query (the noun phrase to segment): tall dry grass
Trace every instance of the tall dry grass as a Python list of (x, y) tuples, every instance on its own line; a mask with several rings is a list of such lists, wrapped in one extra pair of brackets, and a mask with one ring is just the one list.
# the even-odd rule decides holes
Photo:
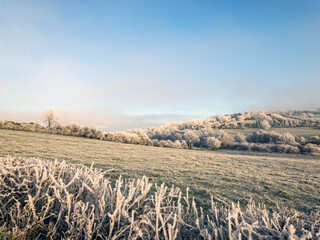
[(168, 188), (163, 184), (159, 186), (153, 186), (146, 177), (135, 180), (124, 180), (120, 178), (115, 183), (111, 183), (105, 176), (105, 172), (80, 165), (69, 165), (64, 162), (42, 160), (35, 158), (22, 158), (6, 157), (0, 159), (0, 239), (313, 239), (320, 239), (320, 212), (308, 214), (301, 213), (293, 210), (281, 209), (268, 210), (262, 205), (256, 205), (252, 202), (243, 210), (237, 203), (227, 207), (218, 207), (211, 198), (211, 209), (204, 209), (196, 205), (195, 201), (189, 196), (188, 190), (184, 193), (175, 187)]

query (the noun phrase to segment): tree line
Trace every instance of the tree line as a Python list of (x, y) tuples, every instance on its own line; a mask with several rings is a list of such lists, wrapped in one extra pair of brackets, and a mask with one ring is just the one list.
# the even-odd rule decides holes
[[(43, 113), (42, 120), (45, 125), (33, 122), (29, 123), (18, 123), (10, 121), (4, 121), (0, 122), (0, 129), (6, 129), (19, 130), (57, 134), (89, 138), (122, 143), (135, 144), (150, 146), (189, 149), (205, 149), (214, 150), (223, 149), (264, 152), (299, 153), (320, 153), (320, 136), (314, 136), (307, 138), (295, 136), (289, 133), (281, 134), (270, 130), (271, 127), (276, 127), (289, 121), (297, 127), (302, 126), (310, 126), (317, 128), (320, 126), (319, 121), (314, 116), (314, 112), (299, 111), (272, 113), (258, 112), (254, 112), (239, 113), (221, 116), (219, 115), (203, 120), (197, 120), (180, 123), (174, 123), (146, 129), (137, 129), (118, 132), (103, 132), (93, 127), (82, 127), (75, 123), (64, 125), (59, 122), (59, 117), (53, 109), (49, 109)], [(241, 133), (232, 136), (222, 129), (239, 129), (239, 123), (244, 123), (240, 126), (249, 126), (259, 129), (246, 136)]]

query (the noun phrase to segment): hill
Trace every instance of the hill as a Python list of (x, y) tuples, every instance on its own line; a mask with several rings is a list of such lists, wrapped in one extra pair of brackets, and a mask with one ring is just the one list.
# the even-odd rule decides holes
[(207, 149), (211, 150), (224, 149), (266, 152), (295, 153), (305, 153), (320, 154), (320, 113), (309, 111), (261, 112), (252, 111), (254, 112), (238, 113), (221, 116), (219, 115), (203, 120), (197, 120), (180, 123), (173, 123), (157, 127), (152, 127), (144, 130), (140, 129), (129, 130), (122, 132), (110, 132), (104, 133), (94, 128), (82, 127), (76, 124), (70, 124), (66, 125), (58, 124), (52, 127), (44, 127), (37, 123), (17, 123), (9, 121), (0, 122), (0, 129), (10, 129), (59, 134), (84, 137), (117, 142), (162, 147), (193, 149)]

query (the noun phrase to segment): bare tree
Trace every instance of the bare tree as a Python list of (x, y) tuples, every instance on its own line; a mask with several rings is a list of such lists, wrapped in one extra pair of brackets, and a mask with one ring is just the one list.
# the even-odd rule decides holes
[(42, 120), (46, 125), (48, 128), (52, 128), (55, 125), (60, 123), (59, 120), (59, 116), (55, 111), (53, 108), (50, 108), (48, 109), (42, 113)]

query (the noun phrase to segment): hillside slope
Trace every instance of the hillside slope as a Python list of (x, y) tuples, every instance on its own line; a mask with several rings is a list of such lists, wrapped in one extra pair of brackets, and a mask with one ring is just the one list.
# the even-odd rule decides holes
[(211, 150), (224, 149), (265, 152), (298, 153), (305, 153), (320, 154), (320, 113), (308, 111), (274, 112), (265, 113), (261, 111), (259, 112), (251, 112), (231, 114), (222, 116), (214, 116), (208, 119), (191, 121), (180, 123), (174, 123), (156, 127), (149, 128), (145, 130), (141, 129), (128, 130), (124, 132), (110, 132), (104, 133), (94, 128), (82, 127), (76, 124), (62, 125), (56, 125), (52, 127), (44, 127), (36, 123), (17, 123), (9, 121), (0, 122), (0, 129), (8, 129), (50, 133), (91, 138), (110, 141), (151, 146), (192, 149), (198, 148)]
[(70, 163), (78, 163), (88, 165), (95, 164), (94, 166), (103, 169), (114, 169), (106, 175), (115, 180), (120, 174), (125, 178), (138, 178), (144, 175), (148, 177), (154, 182), (160, 183), (164, 182), (170, 186), (173, 184), (183, 190), (190, 186), (192, 194), (196, 194), (196, 200), (204, 205), (203, 199), (207, 199), (211, 195), (215, 196), (217, 201), (239, 201), (244, 206), (251, 198), (258, 202), (263, 202), (272, 207), (278, 203), (282, 206), (286, 206), (307, 212), (320, 207), (320, 157), (309, 155), (292, 155), (230, 151), (200, 151), (184, 149), (156, 148), (158, 147), (134, 145), (65, 136), (18, 131), (0, 130), (0, 156), (13, 155), (18, 156), (65, 160)]

